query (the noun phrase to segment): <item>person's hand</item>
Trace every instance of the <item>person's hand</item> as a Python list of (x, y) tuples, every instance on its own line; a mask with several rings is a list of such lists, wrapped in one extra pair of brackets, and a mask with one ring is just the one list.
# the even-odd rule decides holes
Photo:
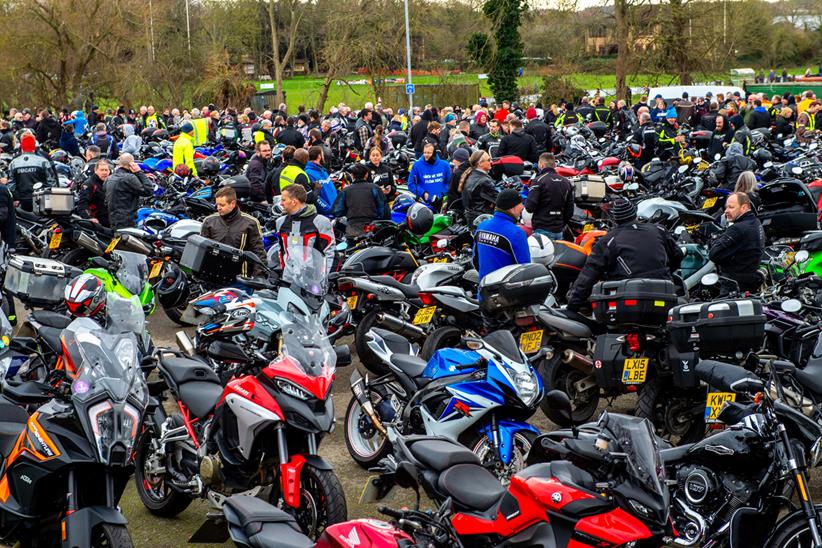
[(129, 166), (132, 173), (137, 173), (141, 171), (141, 169), (139, 165), (135, 162), (132, 162)]
[(99, 220), (97, 218), (93, 218), (93, 217), (89, 219), (90, 221), (94, 223), (98, 223), (99, 225)]
[(423, 195), (423, 200), (428, 201), (429, 199), (429, 195), (426, 191)]
[(14, 200), (13, 205), (15, 208), (19, 207), (20, 202), (19, 201), (15, 201)]
[(1, 178), (0, 179), (0, 184), (7, 184), (8, 180), (8, 178), (7, 177), (3, 177)]
[(685, 137), (682, 135), (680, 135), (675, 138), (676, 143), (677, 142), (679, 142), (681, 143), (685, 141)]

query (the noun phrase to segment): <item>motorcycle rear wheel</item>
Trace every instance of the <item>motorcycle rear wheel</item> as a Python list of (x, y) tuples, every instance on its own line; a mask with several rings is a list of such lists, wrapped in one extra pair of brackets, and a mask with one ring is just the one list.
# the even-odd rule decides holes
[(637, 401), (636, 416), (640, 418), (647, 418), (653, 423), (658, 435), (675, 445), (697, 442), (705, 437), (706, 429), (704, 414), (698, 412), (683, 416), (683, 414), (695, 407), (695, 398), (699, 398), (704, 404), (704, 391), (682, 389), (659, 377), (654, 377), (645, 383), (640, 390)]
[[(585, 378), (586, 374), (562, 362), (558, 353), (553, 358), (544, 360), (539, 367), (546, 393), (552, 390), (560, 390), (568, 395), (572, 405), (573, 424), (582, 424), (589, 421), (597, 411), (600, 399), (600, 390), (598, 386), (583, 393), (577, 392), (574, 387), (575, 383)], [(551, 406), (545, 398), (539, 403), (543, 413), (553, 422), (559, 426), (565, 428), (570, 427), (571, 423), (565, 415)]]
[(144, 506), (154, 515), (168, 518), (176, 516), (185, 510), (192, 502), (192, 498), (176, 490), (166, 483), (166, 476), (153, 476), (146, 472), (146, 461), (150, 454), (150, 436), (144, 435), (140, 441), (136, 452), (134, 478), (137, 493)]
[[(375, 466), (391, 452), (391, 444), (388, 439), (379, 432), (372, 424), (370, 419), (362, 409), (356, 398), (352, 396), (346, 411), (344, 436), (347, 449), (352, 458), (364, 469), (369, 469)], [(363, 429), (373, 435), (369, 437), (363, 433)]]

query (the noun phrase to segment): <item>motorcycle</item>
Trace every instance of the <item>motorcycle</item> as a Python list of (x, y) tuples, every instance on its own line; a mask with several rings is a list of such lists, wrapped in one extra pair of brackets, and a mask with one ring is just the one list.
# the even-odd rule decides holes
[(333, 429), (334, 416), (331, 392), (336, 366), (351, 363), (347, 348), (332, 348), (317, 314), (322, 305), (327, 271), (325, 257), (314, 248), (292, 248), (285, 267), (294, 273), (290, 289), (305, 302), (312, 314), (305, 316), (291, 307), (290, 322), (281, 326), (281, 349), (278, 357), (263, 367), (252, 362), (224, 386), (216, 373), (201, 361), (177, 356), (159, 358), (158, 371), (181, 412), (168, 416), (161, 406), (155, 413), (135, 457), (135, 482), (141, 501), (155, 515), (170, 517), (181, 513), (196, 496), (207, 499), (212, 509), (219, 510), (228, 495), (243, 493), (266, 498), (294, 515), (304, 533), (315, 539), (327, 526), (345, 520), (347, 511), (343, 489), (330, 464), (316, 453), (322, 438)]

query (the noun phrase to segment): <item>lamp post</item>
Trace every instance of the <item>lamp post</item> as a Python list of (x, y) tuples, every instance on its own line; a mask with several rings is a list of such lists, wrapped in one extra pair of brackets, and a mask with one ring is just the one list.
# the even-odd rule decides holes
[(408, 0), (404, 0), (405, 29), (406, 37), (407, 76), (407, 84), (408, 98), (409, 106), (408, 115), (409, 121), (412, 117), (413, 101), (413, 84), (412, 80), (411, 57), (410, 29), (409, 24), (409, 13)]

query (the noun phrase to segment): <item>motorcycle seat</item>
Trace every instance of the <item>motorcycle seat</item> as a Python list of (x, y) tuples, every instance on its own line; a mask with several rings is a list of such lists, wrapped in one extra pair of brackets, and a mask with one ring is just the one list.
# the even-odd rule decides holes
[(286, 548), (310, 548), (314, 546), (313, 542), (302, 533), (294, 517), (282, 510), (256, 497), (241, 495), (226, 498), (223, 509), (230, 530), (237, 532), (241, 531), (248, 539), (251, 546), (276, 546)]
[(164, 377), (179, 398), (191, 411), (197, 418), (204, 418), (211, 412), (222, 394), (223, 388), (217, 375), (210, 367), (200, 361), (183, 358), (161, 358), (159, 366)]
[(393, 354), (391, 357), (391, 363), (400, 369), (410, 377), (415, 378), (421, 376), (427, 365), (426, 360), (414, 355)]
[(406, 298), (415, 298), (418, 296), (419, 288), (415, 285), (405, 284), (396, 280), (390, 276), (373, 276), (369, 278), (375, 282), (383, 284), (397, 289), (401, 291)]
[(472, 452), (463, 446), (446, 438), (428, 437), (422, 437), (417, 439), (407, 438), (406, 443), (412, 455), (424, 465), (436, 471), (442, 471), (458, 464), (465, 464), (480, 465), (479, 458)]
[(466, 508), (483, 512), (489, 509), (497, 503), (506, 492), (506, 490), (495, 476), (481, 465), (475, 464), (458, 464), (448, 468), (438, 477), (438, 488), (447, 494), (458, 504)]
[(22, 408), (8, 400), (0, 395), (0, 453), (5, 458), (10, 454), (20, 434), (23, 430), (29, 418), (28, 413)]
[(31, 311), (30, 318), (36, 322), (48, 327), (62, 329), (66, 328), (73, 320), (69, 317), (60, 313), (44, 310)]
[(818, 360), (810, 359), (804, 369), (796, 369), (795, 376), (803, 386), (810, 389), (817, 395), (822, 394), (822, 360)]
[(566, 334), (576, 338), (592, 338), (594, 331), (587, 324), (576, 320), (568, 318), (564, 312), (554, 309), (542, 308), (539, 313), (539, 318), (542, 323), (562, 334)]

